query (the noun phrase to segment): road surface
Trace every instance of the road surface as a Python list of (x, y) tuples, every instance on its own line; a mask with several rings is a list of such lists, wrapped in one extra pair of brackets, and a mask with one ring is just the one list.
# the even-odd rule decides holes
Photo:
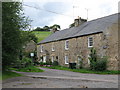
[(38, 73), (28, 72), (16, 72), (19, 73), (26, 75), (21, 77), (16, 77), (9, 79), (3, 81), (2, 86), (4, 88), (118, 88), (118, 75), (106, 75), (90, 74), (86, 74), (74, 72), (68, 71), (52, 69), (42, 68), (40, 68), (46, 71)]

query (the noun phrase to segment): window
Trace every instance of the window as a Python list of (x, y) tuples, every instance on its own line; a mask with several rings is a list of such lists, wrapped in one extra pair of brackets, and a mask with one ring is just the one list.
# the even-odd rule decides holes
[(41, 52), (43, 52), (43, 45), (41, 45)]
[(68, 56), (66, 54), (65, 59), (65, 64), (69, 64), (68, 60)]
[(55, 51), (55, 48), (53, 43), (52, 46), (52, 51)]
[(65, 50), (68, 50), (69, 48), (69, 41), (67, 39), (65, 42)]
[(93, 37), (89, 37), (88, 40), (88, 47), (93, 47)]

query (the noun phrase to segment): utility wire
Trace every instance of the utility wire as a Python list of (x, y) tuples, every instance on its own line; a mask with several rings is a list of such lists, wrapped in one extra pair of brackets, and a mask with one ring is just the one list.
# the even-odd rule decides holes
[(60, 13), (48, 10), (40, 8), (41, 7), (36, 7), (24, 4), (22, 5), (25, 6), (37, 9), (38, 10), (44, 10), (44, 11), (56, 14), (62, 15), (65, 16), (72, 17), (74, 16), (68, 15), (67, 15)]

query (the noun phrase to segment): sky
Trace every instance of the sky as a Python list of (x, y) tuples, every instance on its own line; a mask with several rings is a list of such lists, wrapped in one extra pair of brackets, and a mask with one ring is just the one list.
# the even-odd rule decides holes
[(119, 0), (22, 0), (23, 2), (23, 7), (25, 15), (31, 19), (32, 20), (31, 24), (31, 28), (41, 27), (48, 26), (53, 26), (51, 25), (57, 24), (61, 26), (61, 30), (68, 28), (69, 28), (69, 25), (74, 22), (74, 19), (78, 17), (78, 16), (84, 19), (88, 19), (88, 21), (89, 21), (106, 16), (116, 13), (118, 13), (118, 4)]

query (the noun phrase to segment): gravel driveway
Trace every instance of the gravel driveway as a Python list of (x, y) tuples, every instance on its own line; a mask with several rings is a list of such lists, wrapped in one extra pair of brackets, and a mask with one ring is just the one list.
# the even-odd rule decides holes
[(4, 80), (3, 83), (2, 87), (5, 88), (118, 88), (118, 75), (106, 75), (90, 74), (85, 74), (74, 72), (67, 71), (61, 70), (50, 69), (44, 68), (40, 68), (46, 71), (44, 72), (39, 73), (27, 72), (16, 72), (19, 73), (23, 74), (26, 76), (12, 78), (10, 79)]

